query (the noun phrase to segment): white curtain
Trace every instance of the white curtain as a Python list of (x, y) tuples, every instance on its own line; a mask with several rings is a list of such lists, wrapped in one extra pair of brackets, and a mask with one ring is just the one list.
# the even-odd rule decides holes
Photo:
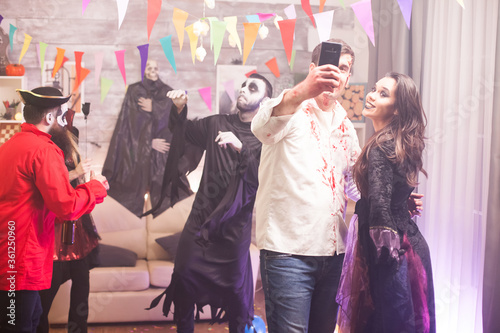
[[(465, 10), (454, 0), (427, 0), (413, 1), (411, 31), (405, 31), (397, 12), (397, 1), (372, 0), (377, 46), (370, 55), (370, 79), (371, 83), (390, 70), (405, 72), (414, 78), (419, 86), (428, 121), (427, 132), (428, 139), (424, 165), (429, 175), (427, 179), (421, 176), (418, 192), (425, 194), (423, 217), (418, 219), (418, 224), (430, 247), (433, 266), (437, 324), (437, 332), (483, 332), (482, 315), (483, 280), (491, 149), (495, 70), (495, 60), (499, 58), (497, 43), (499, 8), (499, 0), (465, 0)], [(498, 259), (498, 253), (491, 254)]]

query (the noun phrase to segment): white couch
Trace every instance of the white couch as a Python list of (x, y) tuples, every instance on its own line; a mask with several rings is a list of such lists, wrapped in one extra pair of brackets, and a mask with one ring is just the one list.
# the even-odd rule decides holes
[[(174, 320), (171, 312), (168, 317), (163, 316), (161, 303), (155, 309), (145, 310), (154, 298), (163, 292), (165, 288), (169, 285), (174, 265), (165, 250), (156, 243), (155, 239), (181, 231), (189, 214), (194, 199), (194, 195), (177, 204), (154, 219), (150, 215), (141, 219), (127, 210), (112, 198), (108, 196), (102, 204), (97, 205), (93, 213), (94, 221), (102, 238), (101, 243), (129, 249), (135, 252), (138, 258), (135, 267), (98, 267), (90, 270), (89, 323), (136, 322)], [(66, 323), (68, 318), (71, 280), (61, 286), (55, 298), (49, 314), (49, 324), (55, 324)], [(259, 266), (259, 250), (252, 244), (250, 249), (254, 281), (254, 292)], [(200, 319), (209, 319), (210, 313), (209, 309), (205, 309), (200, 315)]]

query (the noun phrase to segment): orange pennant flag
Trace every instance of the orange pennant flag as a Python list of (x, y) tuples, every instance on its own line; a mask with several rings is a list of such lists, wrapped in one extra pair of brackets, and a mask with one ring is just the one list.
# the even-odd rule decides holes
[(320, 0), (319, 12), (322, 13), (323, 11), (326, 0)]
[(76, 73), (75, 80), (75, 84), (80, 81), (80, 75), (82, 67), (81, 66), (81, 62), (84, 52), (76, 51), (74, 52), (75, 56), (75, 65)]
[(179, 41), (180, 50), (182, 50), (183, 43), (184, 39), (184, 31), (185, 23), (189, 15), (188, 13), (184, 11), (177, 8), (174, 8), (173, 13), (173, 22), (176, 30)]
[(267, 66), (276, 77), (278, 78), (280, 77), (280, 73), (276, 58), (277, 57), (274, 57), (265, 63)]
[(57, 54), (54, 66), (52, 73), (52, 78), (56, 77), (55, 76), (55, 75), (63, 64), (65, 49), (57, 48), (56, 46), (57, 52)]
[(284, 20), (278, 21), (282, 38), (282, 41), (286, 52), (288, 63), (289, 64), (290, 64), (292, 53), (293, 43), (293, 39), (295, 27), (296, 19), (287, 19), (289, 20)]
[(257, 37), (258, 33), (261, 23), (251, 23), (245, 22), (244, 24), (243, 22), (244, 28), (244, 44), (243, 61), (243, 65), (245, 65), (247, 59), (250, 52), (251, 51)]
[(80, 69), (80, 73), (79, 78), (77, 81), (75, 78), (75, 82), (74, 87), (72, 93), (75, 93), (78, 89), (82, 82), (83, 82), (90, 72), (90, 70), (86, 68), (81, 67)]
[(162, 0), (148, 0), (147, 24), (148, 36), (148, 42), (150, 39), (150, 37), (152, 29), (159, 15), (161, 10)]

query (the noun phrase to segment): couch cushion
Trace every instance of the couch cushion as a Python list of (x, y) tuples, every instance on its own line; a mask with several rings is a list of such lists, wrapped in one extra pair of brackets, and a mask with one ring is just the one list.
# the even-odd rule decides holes
[(135, 267), (137, 259), (137, 254), (130, 250), (123, 248), (109, 245), (105, 244), (100, 244), (98, 253), (99, 259), (99, 267)]
[(90, 292), (124, 291), (136, 291), (148, 289), (150, 285), (148, 266), (145, 260), (137, 260), (135, 267), (96, 267), (90, 271)]
[(175, 258), (177, 253), (177, 249), (181, 234), (181, 232), (179, 232), (174, 234), (156, 239), (156, 243), (158, 243), (167, 254), (169, 258), (170, 261), (175, 261)]
[(166, 287), (170, 284), (171, 278), (172, 272), (173, 274), (174, 263), (169, 261), (157, 260), (149, 260), (148, 265), (150, 277), (150, 282), (152, 286), (159, 287)]

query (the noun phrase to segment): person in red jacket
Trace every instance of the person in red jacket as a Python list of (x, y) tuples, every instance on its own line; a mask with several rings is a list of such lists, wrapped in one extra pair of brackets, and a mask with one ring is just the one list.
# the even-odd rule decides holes
[(107, 194), (108, 185), (105, 177), (100, 175), (91, 175), (91, 181), (73, 188), (70, 184), (63, 153), (51, 140), (51, 135), (63, 130), (65, 121), (62, 107), (68, 100), (70, 96), (64, 97), (59, 90), (51, 87), (40, 87), (30, 91), (18, 90), (25, 105), (24, 116), (26, 123), (22, 124), (22, 130), (0, 147), (0, 174), (2, 178), (0, 187), (0, 332), (35, 332), (42, 310), (38, 291), (50, 288), (52, 275), (52, 266), (54, 243), (54, 222), (57, 216), (59, 220), (75, 220), (92, 211), (96, 204), (101, 203)]

